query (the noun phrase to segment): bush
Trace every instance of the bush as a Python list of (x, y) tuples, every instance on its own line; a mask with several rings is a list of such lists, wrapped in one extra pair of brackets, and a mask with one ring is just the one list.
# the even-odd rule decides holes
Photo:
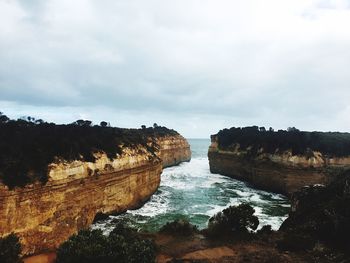
[(82, 230), (76, 235), (74, 235), (65, 242), (60, 246), (57, 252), (57, 262), (67, 263), (80, 262), (103, 262), (106, 258), (108, 254), (106, 250), (108, 243), (108, 239), (104, 236), (100, 230), (92, 230), (94, 231), (86, 230)]
[(11, 234), (3, 238), (0, 238), (0, 262), (3, 263), (19, 263), (23, 261), (20, 258), (21, 249), (21, 245), (18, 238), (15, 234)]
[(310, 243), (312, 246), (310, 239), (324, 243), (333, 247), (336, 247), (347, 252), (350, 251), (350, 244), (349, 240), (350, 232), (350, 171), (346, 171), (327, 186), (326, 187), (318, 186), (311, 186), (305, 187), (297, 192), (293, 193), (292, 202), (295, 209), (290, 213), (288, 218), (283, 222), (279, 231), (285, 233), (285, 240), (281, 243), (281, 248), (290, 248), (296, 239), (297, 245), (304, 243)]
[(238, 206), (231, 206), (218, 213), (209, 219), (208, 227), (207, 232), (210, 235), (228, 235), (233, 233), (240, 234), (246, 234), (250, 232), (250, 230), (256, 230), (259, 224), (258, 218), (254, 215), (255, 211), (249, 204), (241, 204)]
[(198, 230), (197, 226), (193, 225), (186, 220), (182, 219), (177, 219), (172, 222), (169, 222), (162, 226), (159, 232), (162, 233), (170, 234), (175, 235), (189, 236), (194, 234), (199, 231)]
[(264, 225), (261, 229), (257, 230), (256, 233), (255, 237), (265, 242), (268, 242), (272, 236), (272, 234), (275, 232), (272, 229), (271, 225)]
[(267, 131), (265, 128), (256, 126), (249, 127), (224, 129), (219, 131), (217, 135), (218, 139), (219, 148), (225, 150), (229, 150), (239, 144), (241, 149), (247, 150), (251, 156), (255, 156), (259, 154), (262, 147), (264, 152), (274, 154), (277, 149), (281, 152), (288, 150), (291, 150), (293, 154), (298, 155), (304, 154), (310, 157), (312, 157), (310, 150), (317, 151), (330, 156), (346, 156), (350, 155), (350, 133), (330, 132), (312, 132), (300, 131), (295, 128), (288, 128), (288, 131), (282, 130), (275, 131), (271, 128)]
[(117, 235), (118, 235), (130, 238), (137, 238), (138, 234), (136, 230), (127, 226), (125, 223), (118, 221), (116, 221), (115, 224), (114, 228), (111, 232), (110, 235), (116, 236)]
[(111, 232), (109, 236), (104, 236), (101, 230), (85, 230), (81, 231), (76, 235), (74, 235), (60, 246), (57, 252), (57, 263), (78, 263), (82, 262), (87, 263), (113, 263), (117, 262), (124, 263), (137, 263), (141, 262), (148, 263), (155, 262), (155, 247), (152, 241), (141, 239), (137, 233), (132, 229), (128, 228), (121, 224), (118, 224), (115, 229)]
[(270, 225), (264, 225), (261, 229), (256, 232), (257, 235), (263, 235), (261, 236), (269, 235), (273, 233), (272, 226)]
[[(179, 135), (176, 131), (159, 126), (154, 128), (138, 129), (126, 129), (111, 127), (104, 122), (99, 126), (92, 126), (91, 121), (85, 120), (79, 120), (71, 124), (65, 125), (57, 125), (53, 123), (48, 123), (41, 120), (36, 120), (31, 117), (15, 120), (11, 120), (0, 112), (0, 181), (12, 189), (17, 186), (22, 187), (30, 183), (38, 181), (47, 183), (48, 165), (63, 159), (67, 161), (80, 160), (92, 162), (95, 161), (94, 153), (99, 152), (105, 152), (109, 158), (115, 158), (116, 155), (122, 153), (123, 147), (133, 147), (137, 145), (143, 145), (150, 153), (154, 155), (158, 148), (155, 138), (170, 135)], [(149, 143), (149, 139), (152, 139), (153, 143)]]
[(313, 248), (316, 242), (311, 236), (298, 233), (287, 233), (289, 234), (285, 234), (283, 238), (277, 242), (277, 247), (279, 250), (286, 251), (301, 251), (308, 250)]

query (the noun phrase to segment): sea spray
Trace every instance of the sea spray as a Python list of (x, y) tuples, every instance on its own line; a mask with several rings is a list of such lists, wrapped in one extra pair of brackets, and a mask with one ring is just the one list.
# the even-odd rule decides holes
[(192, 151), (192, 158), (191, 162), (183, 163), (178, 166), (167, 168), (163, 170), (161, 185), (157, 191), (144, 206), (136, 210), (131, 210), (119, 216), (110, 216), (105, 220), (94, 224), (91, 228), (98, 228), (103, 229), (106, 234), (113, 228), (113, 220), (123, 220), (134, 226), (143, 230), (156, 231), (167, 222), (172, 221), (178, 218), (186, 218), (193, 224), (197, 225), (201, 229), (206, 227), (209, 218), (216, 213), (231, 205), (237, 205), (244, 202), (248, 203), (253, 206), (260, 221), (260, 227), (267, 224), (271, 224), (273, 229), (278, 229), (281, 224), (287, 216), (290, 206), (287, 198), (281, 195), (255, 189), (243, 182), (224, 176), (210, 173), (209, 168), (208, 160), (206, 155), (209, 144), (209, 140), (189, 139)]

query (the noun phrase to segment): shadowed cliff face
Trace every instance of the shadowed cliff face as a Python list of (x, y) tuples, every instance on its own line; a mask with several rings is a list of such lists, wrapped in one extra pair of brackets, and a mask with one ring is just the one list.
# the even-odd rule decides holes
[(297, 155), (287, 150), (281, 152), (276, 149), (275, 153), (266, 153), (262, 147), (257, 154), (251, 155), (249, 151), (249, 147), (242, 149), (239, 144), (231, 145), (230, 149), (223, 150), (219, 148), (217, 135), (213, 135), (211, 145), (209, 148), (208, 155), (211, 172), (226, 175), (237, 179), (246, 181), (258, 187), (263, 189), (288, 195), (298, 190), (305, 185), (320, 184), (328, 184), (341, 172), (346, 169), (350, 168), (350, 157), (346, 156), (342, 157), (330, 156), (326, 156), (319, 152), (310, 150), (306, 153)]
[(89, 227), (97, 213), (120, 213), (128, 209), (139, 207), (155, 192), (159, 185), (162, 168), (177, 164), (183, 161), (189, 161), (191, 157), (190, 147), (186, 140), (180, 135), (156, 137), (158, 151), (153, 152), (143, 145), (131, 147), (124, 147), (122, 153), (111, 159), (104, 153), (95, 153), (95, 162), (77, 161), (63, 161), (49, 165), (48, 181), (44, 186), (40, 183), (30, 184), (22, 188), (17, 187), (10, 191), (7, 186), (0, 184), (0, 236), (5, 236), (13, 232), (19, 236), (22, 244), (24, 254), (31, 254), (55, 248), (70, 236), (79, 230)]
[[(340, 260), (336, 262), (348, 262), (350, 255), (350, 244), (348, 240), (350, 233), (350, 172), (347, 171), (326, 187), (318, 185), (305, 187), (292, 195), (292, 210), (289, 216), (283, 223), (278, 231), (284, 233), (284, 241), (282, 245), (290, 249), (312, 249), (316, 246), (320, 247), (325, 246), (345, 252), (348, 260), (344, 261)], [(302, 248), (299, 244), (303, 244)]]

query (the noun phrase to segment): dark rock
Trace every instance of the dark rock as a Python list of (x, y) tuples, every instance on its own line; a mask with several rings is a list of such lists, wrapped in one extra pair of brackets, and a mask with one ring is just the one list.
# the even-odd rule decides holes
[(294, 245), (301, 248), (301, 243), (305, 244), (304, 249), (308, 249), (317, 242), (325, 243), (330, 246), (346, 250), (350, 249), (350, 242), (348, 241), (350, 234), (350, 171), (347, 171), (327, 187), (318, 185), (316, 186), (305, 187), (300, 191), (296, 193), (292, 196), (292, 211), (289, 216), (280, 227), (280, 231), (285, 233), (285, 237), (280, 246), (284, 247), (287, 246), (293, 247), (292, 243), (300, 243)]

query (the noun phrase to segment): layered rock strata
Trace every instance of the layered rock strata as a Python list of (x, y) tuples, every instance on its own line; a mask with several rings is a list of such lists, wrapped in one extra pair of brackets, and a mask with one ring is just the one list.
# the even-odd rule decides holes
[(45, 185), (38, 183), (25, 186), (27, 187), (9, 190), (7, 186), (0, 184), (0, 236), (5, 236), (13, 232), (19, 236), (23, 247), (23, 254), (31, 254), (57, 248), (67, 238), (81, 229), (87, 228), (91, 224), (98, 213), (108, 214), (113, 213), (120, 213), (129, 209), (138, 207), (150, 197), (158, 188), (163, 167), (174, 165), (182, 161), (189, 161), (191, 157), (189, 144), (182, 136), (165, 136), (157, 138), (159, 151), (155, 154), (149, 151), (143, 146), (136, 146), (132, 148), (123, 148), (123, 152), (111, 160), (103, 153), (95, 153), (96, 162), (87, 162), (77, 161), (67, 162), (63, 161), (49, 165), (49, 179)]
[(211, 172), (225, 175), (248, 182), (259, 188), (288, 195), (298, 190), (305, 185), (318, 184), (328, 184), (342, 171), (350, 168), (350, 157), (341, 157), (343, 158), (323, 156), (323, 153), (310, 151), (307, 155), (294, 155), (289, 151), (280, 152), (273, 154), (265, 153), (262, 148), (257, 156), (249, 156), (249, 149), (241, 149), (238, 144), (229, 151), (221, 150), (218, 145), (218, 140), (216, 134), (211, 137), (211, 144), (209, 148), (208, 155)]
[(191, 152), (190, 147), (187, 141), (181, 136), (165, 136), (157, 138), (157, 144), (160, 145), (160, 160), (161, 158), (163, 164), (163, 168), (180, 164), (178, 163), (189, 161), (191, 158)]

